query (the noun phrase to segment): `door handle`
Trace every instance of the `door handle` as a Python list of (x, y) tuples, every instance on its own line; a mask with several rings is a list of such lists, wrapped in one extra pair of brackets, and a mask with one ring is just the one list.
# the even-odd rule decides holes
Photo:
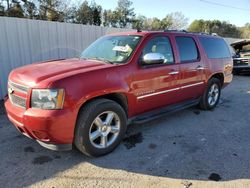
[(202, 66), (200, 65), (196, 67), (197, 72), (198, 71), (206, 69)]
[(170, 75), (174, 75), (179, 74), (179, 71), (172, 70), (174, 71), (167, 73)]

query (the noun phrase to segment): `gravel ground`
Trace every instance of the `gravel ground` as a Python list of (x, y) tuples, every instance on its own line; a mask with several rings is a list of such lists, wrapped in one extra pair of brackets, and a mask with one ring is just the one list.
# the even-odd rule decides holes
[(133, 125), (129, 127), (126, 137), (121, 145), (112, 153), (106, 156), (98, 158), (89, 158), (81, 154), (75, 150), (67, 152), (56, 152), (45, 149), (40, 146), (34, 141), (18, 133), (8, 120), (1, 106), (0, 109), (0, 177), (1, 187), (70, 187), (175, 187), (187, 188), (214, 187), (222, 187), (226, 188), (235, 187), (250, 187), (250, 123), (250, 114), (249, 110), (250, 102), (250, 76), (237, 76), (231, 85), (224, 89), (222, 95), (222, 99), (219, 106), (213, 111), (201, 111), (195, 108), (190, 108), (170, 115), (158, 120), (141, 125)]

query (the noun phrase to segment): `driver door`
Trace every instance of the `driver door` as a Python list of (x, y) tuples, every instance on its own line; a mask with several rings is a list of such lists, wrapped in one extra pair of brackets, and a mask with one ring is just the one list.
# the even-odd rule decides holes
[(166, 35), (161, 35), (152, 37), (148, 40), (143, 49), (141, 55), (141, 60), (146, 54), (153, 53), (159, 53), (163, 55), (165, 59), (163, 63), (159, 64), (150, 64), (144, 65), (139, 63), (137, 70), (133, 76), (132, 89), (134, 95), (136, 99), (137, 110), (137, 114), (153, 110), (157, 108), (172, 104), (177, 102), (179, 97), (179, 66), (175, 62), (175, 60), (170, 37)]

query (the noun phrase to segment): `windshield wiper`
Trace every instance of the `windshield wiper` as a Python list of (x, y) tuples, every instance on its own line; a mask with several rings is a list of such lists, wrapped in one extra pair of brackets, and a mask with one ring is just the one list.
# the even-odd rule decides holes
[(116, 64), (113, 62), (103, 58), (94, 57), (88, 58), (84, 58), (84, 57), (81, 59), (88, 60), (86, 59), (94, 60), (103, 61), (103, 62), (111, 64)]
[(115, 64), (113, 62), (103, 58), (94, 57), (96, 58), (93, 59), (98, 60), (103, 61), (103, 62), (111, 64)]

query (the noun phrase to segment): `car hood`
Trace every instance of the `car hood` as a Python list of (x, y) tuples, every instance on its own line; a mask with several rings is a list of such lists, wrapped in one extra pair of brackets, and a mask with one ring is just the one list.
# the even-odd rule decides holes
[(230, 44), (235, 50), (240, 49), (242, 49), (243, 46), (250, 44), (250, 39), (245, 39), (241, 40), (234, 42)]
[(47, 80), (45, 79), (50, 79), (56, 76), (62, 76), (65, 74), (69, 74), (78, 71), (85, 72), (98, 69), (101, 69), (108, 66), (114, 66), (110, 64), (107, 64), (101, 61), (89, 60), (84, 60), (78, 59), (74, 59), (60, 60), (43, 62), (39, 63), (32, 64), (21, 67), (14, 70), (10, 73), (9, 79), (14, 82), (26, 85), (31, 87), (42, 81)]

